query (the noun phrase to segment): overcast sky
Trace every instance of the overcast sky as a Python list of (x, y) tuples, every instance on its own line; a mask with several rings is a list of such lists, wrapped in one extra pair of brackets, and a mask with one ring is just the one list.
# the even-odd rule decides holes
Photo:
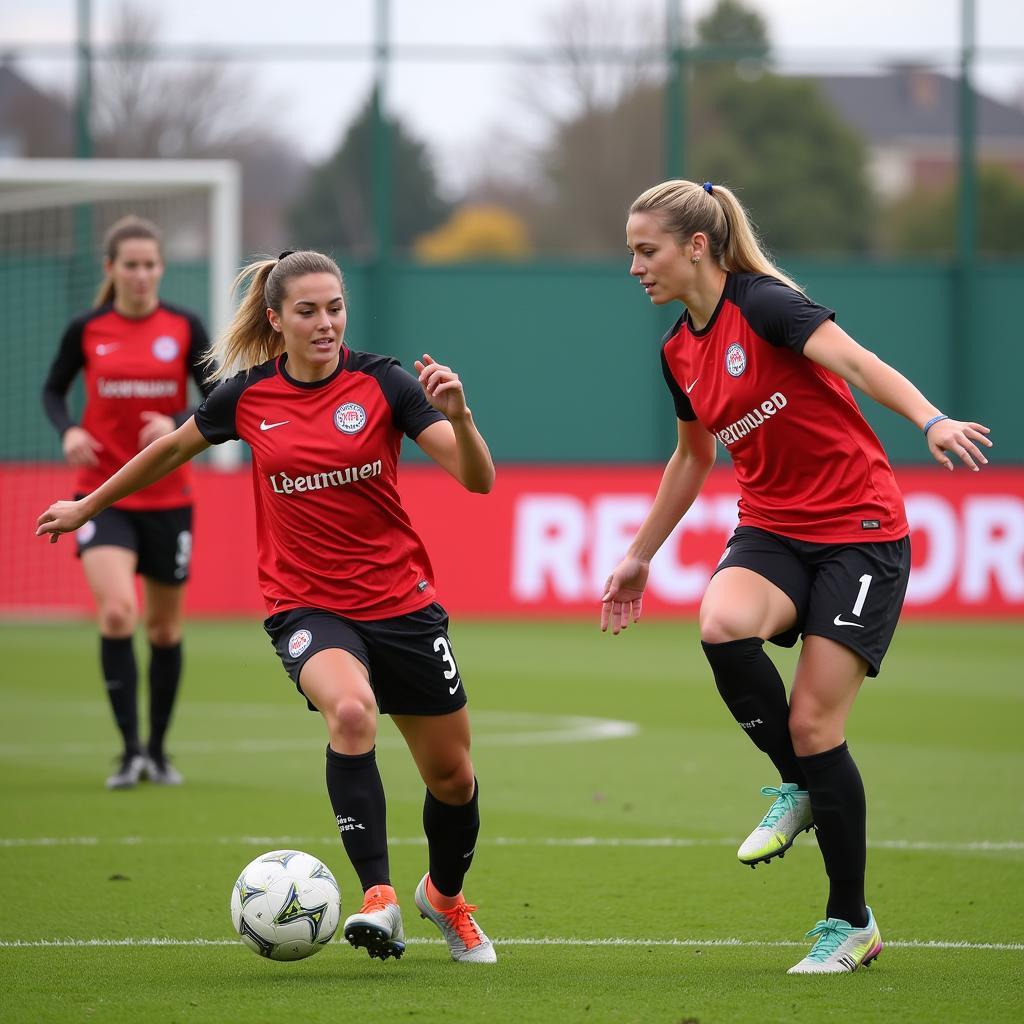
[[(773, 46), (783, 68), (821, 72), (869, 72), (892, 60), (922, 58), (939, 70), (955, 71), (960, 34), (960, 0), (744, 0), (767, 19)], [(388, 103), (437, 152), (445, 179), (454, 186), (480, 148), (504, 129), (527, 136), (539, 130), (522, 98), (522, 82), (537, 72), (489, 57), (472, 60), (395, 62), (388, 84)], [(368, 44), (373, 40), (375, 0), (136, 0), (139, 5), (159, 12), (163, 42), (178, 44), (280, 44)], [(256, 96), (273, 97), (267, 108), (275, 126), (307, 156), (318, 159), (333, 149), (369, 85), (372, 64), (364, 59), (330, 63), (300, 58), (251, 64)], [(551, 19), (577, 0), (391, 0), (391, 36), (395, 45), (452, 44), (496, 47), (543, 46), (552, 44)], [(1020, 0), (976, 0), (979, 87), (1000, 98), (1020, 102), (1024, 91), (1024, 2)], [(72, 44), (75, 37), (76, 0), (26, 0), (0, 3), (0, 46), (8, 53), (20, 43)], [(608, 44), (641, 37), (643, 11), (661, 23), (666, 0), (591, 0), (592, 5), (608, 12)], [(19, 65), (38, 83), (69, 89), (73, 65), (69, 59), (36, 58)], [(94, 39), (104, 41), (120, 0), (92, 0)], [(713, 0), (678, 0), (688, 25), (712, 8)]]

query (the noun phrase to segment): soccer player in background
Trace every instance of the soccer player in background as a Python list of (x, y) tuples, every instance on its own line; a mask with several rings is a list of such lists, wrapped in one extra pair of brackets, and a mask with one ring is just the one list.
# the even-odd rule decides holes
[(478, 789), (472, 762), (466, 695), (447, 630), (449, 617), (437, 602), (430, 560), (399, 499), (396, 476), (402, 436), (407, 435), (468, 490), (486, 494), (493, 485), (494, 467), (455, 372), (425, 356), (415, 363), (418, 380), (389, 357), (351, 350), (344, 342), (347, 313), (341, 272), (329, 256), (301, 250), (250, 264), (235, 283), (249, 288), (230, 327), (210, 354), (222, 377), (233, 367), (242, 371), (221, 383), (187, 423), (159, 440), (81, 500), (57, 502), (39, 518), (38, 535), (72, 531), (123, 497), (162, 479), (212, 444), (240, 437), (252, 450), (259, 581), (269, 614), (264, 626), (284, 666), (311, 710), (320, 711), (327, 725), (326, 781), (342, 842), (364, 890), (362, 910), (346, 919), (344, 933), (350, 943), (383, 960), (405, 951), (403, 923), (389, 871), (385, 797), (375, 757), (377, 711), (389, 714), (402, 734), (426, 786), (423, 820), (430, 864), (413, 897), (420, 913), (439, 928), (455, 961), (493, 963), (497, 955), (461, 893), (479, 832)]
[[(656, 306), (679, 300), (686, 309), (662, 342), (662, 369), (677, 410), (678, 444), (665, 469), (653, 506), (605, 588), (600, 625), (615, 634), (639, 618), (651, 559), (695, 500), (714, 462), (717, 441), (730, 452), (739, 488), (739, 523), (703, 596), (699, 619), (702, 646), (722, 698), (737, 721), (780, 774), (780, 784), (761, 789), (774, 803), (738, 851), (739, 861), (752, 866), (783, 855), (800, 832), (815, 827), (830, 887), (824, 918), (808, 934), (816, 939), (808, 955), (788, 973), (842, 973), (870, 963), (883, 948), (879, 928), (865, 900), (866, 810), (863, 782), (845, 741), (845, 722), (865, 676), (876, 676), (900, 615), (910, 568), (909, 531), (903, 500), (884, 450), (859, 411), (850, 384), (921, 428), (930, 454), (950, 471), (955, 457), (975, 471), (985, 464), (988, 427), (944, 416), (913, 384), (838, 328), (832, 311), (813, 302), (762, 253), (742, 205), (725, 186), (672, 179), (646, 191), (633, 202), (626, 228), (632, 273)], [(803, 638), (789, 700), (781, 676), (763, 648), (765, 640), (790, 647)]]
[[(164, 269), (159, 228), (145, 220), (129, 215), (110, 227), (103, 244), (105, 278), (92, 309), (75, 317), (66, 329), (42, 390), (45, 412), (59, 433), (66, 462), (78, 468), (76, 488), (80, 496), (92, 490), (132, 456), (158, 438), (168, 435), (191, 416), (187, 392), (189, 376), (206, 392), (202, 362), (209, 349), (206, 331), (195, 313), (164, 303), (158, 295)], [(158, 784), (181, 784), (182, 776), (166, 755), (164, 743), (177, 697), (182, 670), (182, 610), (192, 548), (192, 485), (189, 467), (184, 468), (121, 500), (82, 526), (77, 535), (78, 556), (95, 601), (100, 637), (101, 669), (112, 711), (123, 741), (123, 753), (106, 783), (112, 790), (134, 787), (143, 776)], [(140, 615), (134, 576), (142, 576), (144, 621), (149, 643), (149, 734), (144, 747), (140, 739), (137, 710), (137, 667), (132, 638)], [(67, 407), (67, 392), (79, 372), (85, 375), (85, 404), (80, 424), (73, 423)]]

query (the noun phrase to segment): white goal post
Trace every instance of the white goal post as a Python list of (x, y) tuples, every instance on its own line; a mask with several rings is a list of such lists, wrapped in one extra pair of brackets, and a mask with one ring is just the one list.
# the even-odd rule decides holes
[(228, 324), (231, 314), (230, 285), (239, 267), (240, 247), (240, 171), (237, 162), (226, 160), (10, 159), (0, 159), (0, 214), (61, 206), (70, 207), (99, 199), (143, 198), (178, 191), (207, 190), (209, 196), (210, 244), (210, 336), (220, 333)]
[[(205, 272), (208, 314), (207, 325), (211, 338), (222, 334), (234, 313), (230, 286), (240, 266), (241, 228), (241, 181), (239, 164), (228, 160), (0, 159), (0, 260), (6, 260), (8, 289), (21, 259), (26, 260), (23, 284), (4, 296), (13, 344), (19, 337), (31, 346), (32, 331), (19, 329), (17, 309), (26, 304), (30, 291), (38, 304), (31, 269), (42, 254), (76, 252), (80, 267), (77, 295), (79, 301), (99, 284), (97, 233), (125, 212), (136, 212), (155, 220), (163, 232), (166, 254), (172, 260), (185, 260), (191, 268), (189, 280), (200, 286)], [(226, 469), (239, 464), (242, 454), (237, 444), (218, 445), (209, 455), (213, 464)], [(74, 233), (75, 216), (87, 210), (93, 230), (86, 232), (87, 244)], [(23, 311), (23, 320), (33, 314)]]

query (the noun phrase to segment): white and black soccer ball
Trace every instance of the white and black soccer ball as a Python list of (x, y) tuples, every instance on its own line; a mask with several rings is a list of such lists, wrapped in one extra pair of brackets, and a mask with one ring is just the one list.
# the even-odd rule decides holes
[(245, 867), (234, 884), (231, 897), (231, 918), (235, 930), (247, 946), (262, 957), (282, 961), (298, 960), (313, 955), (331, 941), (339, 924), (341, 908), (338, 883), (330, 870), (318, 859), (307, 853), (291, 850), (278, 850), (263, 854)]

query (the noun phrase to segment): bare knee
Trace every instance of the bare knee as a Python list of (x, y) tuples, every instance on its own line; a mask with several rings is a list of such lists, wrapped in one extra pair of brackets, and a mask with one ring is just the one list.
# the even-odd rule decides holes
[(476, 785), (474, 768), (468, 755), (434, 767), (426, 781), (428, 788), (435, 798), (443, 803), (455, 806), (461, 806), (472, 800)]
[(806, 756), (832, 749), (843, 742), (843, 724), (833, 720), (831, 716), (820, 714), (806, 708), (791, 707), (788, 725), (795, 753), (799, 756)]
[(181, 641), (182, 631), (180, 622), (173, 620), (160, 620), (149, 618), (146, 623), (147, 635), (150, 643), (156, 647), (168, 647), (176, 645)]
[(332, 745), (335, 750), (344, 753), (361, 752), (370, 748), (373, 744), (376, 734), (376, 708), (356, 697), (344, 696), (323, 711), (324, 717), (327, 723)]
[(701, 641), (708, 644), (719, 644), (754, 636), (757, 632), (753, 625), (737, 616), (733, 610), (714, 608), (706, 611), (701, 609), (699, 624)]
[(133, 633), (138, 620), (138, 611), (134, 602), (125, 598), (109, 598), (101, 601), (98, 608), (98, 622), (101, 635), (109, 637), (127, 637)]

